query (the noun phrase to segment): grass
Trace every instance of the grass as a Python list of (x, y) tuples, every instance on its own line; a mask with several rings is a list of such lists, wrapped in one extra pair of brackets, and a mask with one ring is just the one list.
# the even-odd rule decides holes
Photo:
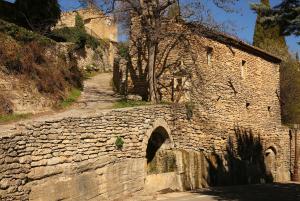
[(100, 73), (97, 71), (84, 71), (83, 74), (83, 79), (86, 79), (84, 80), (89, 79), (97, 75), (98, 74)]
[(150, 105), (151, 103), (144, 101), (138, 101), (128, 100), (122, 99), (124, 100), (121, 100), (117, 102), (114, 104), (114, 108), (120, 108), (133, 107), (146, 105)]
[(63, 109), (68, 107), (74, 103), (78, 98), (81, 94), (81, 90), (76, 88), (73, 88), (70, 92), (68, 97), (62, 101), (59, 105), (59, 109)]
[(30, 42), (35, 41), (41, 43), (41, 44), (50, 45), (50, 44), (55, 45), (55, 42), (52, 40), (46, 37), (39, 34), (26, 29), (22, 27), (16, 25), (12, 23), (10, 23), (0, 19), (0, 32), (4, 33), (11, 36), (13, 38), (18, 41), (26, 42)]
[(28, 113), (24, 114), (12, 114), (4, 115), (0, 115), (0, 123), (5, 123), (12, 122), (24, 119), (26, 119), (32, 116), (32, 114), (31, 113)]

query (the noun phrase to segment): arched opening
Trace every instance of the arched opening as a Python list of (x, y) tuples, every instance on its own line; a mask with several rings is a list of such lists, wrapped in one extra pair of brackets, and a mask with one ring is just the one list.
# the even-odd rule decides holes
[(275, 179), (276, 171), (276, 156), (277, 152), (275, 148), (271, 146), (267, 150), (266, 148), (265, 155), (265, 161), (266, 171), (268, 178), (268, 180), (273, 181)]
[(145, 146), (147, 164), (146, 165), (147, 176), (145, 180), (145, 189), (150, 192), (154, 192), (159, 191), (165, 189), (179, 189), (179, 185), (176, 172), (177, 168), (176, 161), (176, 155), (172, 145), (172, 139), (170, 135), (170, 131), (167, 126), (161, 126), (162, 122), (156, 123), (155, 129), (146, 134), (149, 138), (145, 139), (145, 143), (146, 147)]
[(162, 147), (165, 149), (169, 149), (171, 145), (171, 141), (169, 137), (168, 133), (165, 128), (164, 128), (160, 126), (153, 131), (148, 141), (146, 152), (147, 163), (148, 163), (152, 162), (158, 150)]
[(150, 175), (160, 174), (164, 173), (173, 172), (176, 170), (176, 156), (174, 152), (174, 150), (172, 150), (172, 141), (167, 130), (164, 127), (160, 126), (153, 131), (152, 132), (148, 140), (146, 151), (147, 167), (147, 174)]

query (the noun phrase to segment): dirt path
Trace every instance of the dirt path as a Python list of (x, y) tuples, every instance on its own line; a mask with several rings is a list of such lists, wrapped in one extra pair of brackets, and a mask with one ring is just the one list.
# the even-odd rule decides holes
[(84, 110), (88, 112), (91, 111), (99, 110), (104, 109), (109, 109), (113, 108), (115, 102), (121, 98), (121, 97), (116, 94), (115, 93), (111, 85), (112, 77), (112, 73), (101, 73), (89, 79), (84, 82), (84, 88), (81, 96), (72, 107), (72, 109)]
[(82, 93), (78, 100), (71, 106), (61, 111), (48, 111), (43, 113), (39, 113), (31, 116), (30, 118), (17, 121), (13, 121), (4, 123), (0, 123), (2, 129), (6, 125), (7, 128), (11, 128), (16, 123), (29, 121), (38, 120), (67, 117), (73, 116), (77, 116), (81, 114), (85, 114), (94, 113), (100, 110), (111, 109), (113, 108), (115, 102), (121, 99), (122, 97), (116, 94), (113, 90), (111, 83), (112, 77), (112, 73), (102, 73), (84, 81), (84, 88)]

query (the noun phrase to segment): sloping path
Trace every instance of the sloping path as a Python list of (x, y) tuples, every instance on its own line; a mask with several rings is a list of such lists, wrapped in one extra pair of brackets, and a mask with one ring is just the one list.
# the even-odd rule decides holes
[(84, 88), (81, 96), (72, 107), (72, 109), (76, 109), (88, 111), (92, 111), (104, 109), (109, 109), (113, 108), (115, 102), (121, 98), (121, 97), (116, 94), (113, 90), (112, 84), (112, 73), (101, 73), (89, 79), (84, 82)]
[(92, 113), (95, 113), (100, 110), (113, 109), (115, 103), (123, 97), (117, 94), (113, 91), (113, 87), (111, 86), (112, 78), (112, 73), (103, 73), (95, 75), (91, 78), (84, 81), (84, 88), (82, 93), (78, 100), (71, 106), (61, 111), (49, 111), (42, 113), (36, 114), (27, 119), (20, 120), (20, 121), (4, 123), (2, 125), (0, 122), (1, 129), (9, 129), (22, 122), (26, 123), (25, 122), (38, 120), (53, 119), (76, 116), (85, 115)]

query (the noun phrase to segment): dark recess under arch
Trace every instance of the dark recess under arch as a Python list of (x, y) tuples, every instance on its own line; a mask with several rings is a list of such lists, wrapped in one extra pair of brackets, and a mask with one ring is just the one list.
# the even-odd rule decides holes
[(167, 132), (165, 128), (161, 127), (157, 127), (152, 133), (148, 141), (147, 150), (146, 148), (146, 153), (147, 163), (150, 163), (153, 159), (154, 158), (156, 153), (159, 149), (169, 138), (168, 132)]

